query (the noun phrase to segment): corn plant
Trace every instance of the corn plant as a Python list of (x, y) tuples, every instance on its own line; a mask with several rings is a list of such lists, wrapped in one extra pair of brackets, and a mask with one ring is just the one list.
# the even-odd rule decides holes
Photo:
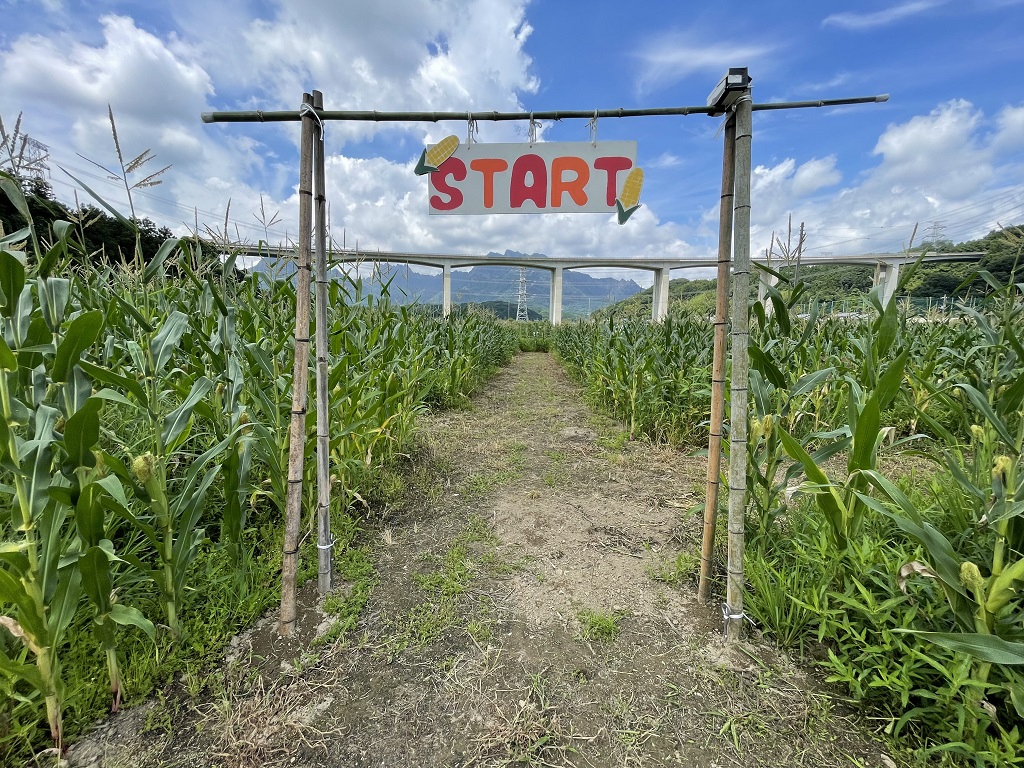
[[(990, 312), (971, 312), (985, 342), (974, 350), (978, 358), (986, 362), (989, 379), (976, 386), (960, 380), (935, 393), (946, 400), (962, 393), (964, 411), (972, 419), (970, 444), (959, 448), (952, 433), (941, 424), (932, 424), (946, 439), (947, 447), (939, 449), (937, 458), (963, 490), (957, 497), (968, 509), (947, 517), (963, 526), (952, 541), (932, 523), (933, 510), (918, 508), (897, 486), (876, 472), (867, 476), (893, 506), (887, 507), (865, 497), (865, 502), (889, 516), (924, 548), (929, 568), (914, 571), (938, 580), (951, 610), (955, 631), (921, 633), (921, 637), (974, 659), (968, 684), (974, 715), (967, 736), (981, 740), (987, 724), (997, 720), (984, 699), (996, 693), (1005, 697), (1019, 716), (1024, 719), (1024, 673), (1018, 668), (1024, 664), (1024, 603), (1019, 596), (1024, 577), (1024, 378), (1019, 374), (1024, 364), (1024, 353), (1018, 333), (1024, 308), (1020, 301), (1021, 286), (999, 284), (989, 275), (984, 275), (995, 290), (988, 300)], [(948, 501), (935, 498), (935, 506), (940, 510)]]
[[(782, 434), (791, 434), (801, 427), (808, 410), (807, 402), (836, 372), (832, 367), (807, 370), (808, 361), (803, 355), (816, 331), (818, 317), (817, 306), (813, 305), (807, 321), (801, 321), (795, 314), (804, 289), (801, 283), (789, 286), (789, 280), (776, 273), (790, 289), (784, 292), (773, 286), (767, 288), (767, 302), (757, 302), (751, 309), (756, 321), (749, 348), (751, 364), (750, 379), (751, 426), (748, 436), (748, 487), (755, 520), (753, 535), (763, 537), (769, 534), (779, 516), (785, 512), (787, 487), (795, 472), (784, 470), (786, 454), (783, 448)], [(818, 464), (843, 447), (842, 442), (835, 442), (813, 457)]]
[[(4, 673), (26, 682), (44, 696), (51, 737), (59, 749), (63, 745), (63, 683), (59, 653), (63, 637), (77, 610), (85, 580), (90, 597), (108, 570), (110, 541), (100, 559), (75, 550), (77, 542), (66, 522), (70, 514), (88, 516), (90, 493), (81, 484), (97, 462), (94, 450), (99, 437), (98, 416), (100, 402), (92, 396), (92, 383), (80, 366), (81, 356), (98, 338), (104, 324), (101, 312), (69, 312), (70, 282), (47, 274), (68, 253), (70, 224), (63, 222), (56, 229), (60, 238), (45, 254), (33, 248), (37, 279), (30, 282), (24, 253), (7, 249), (9, 240), (0, 251), (0, 290), (3, 296), (0, 353), (0, 461), (14, 485), (2, 487), (9, 499), (10, 517), (0, 528), (10, 538), (0, 542), (0, 599), (11, 606), (11, 615), (0, 616), (0, 625), (25, 647), (23, 653), (0, 653), (0, 667)], [(32, 227), (25, 200), (9, 177), (2, 176), (4, 190)]]
[[(787, 453), (802, 466), (806, 479), (801, 489), (812, 495), (827, 522), (837, 549), (842, 550), (859, 534), (868, 508), (863, 496), (869, 487), (868, 472), (876, 469), (878, 448), (885, 434), (881, 427), (882, 414), (892, 403), (899, 392), (910, 351), (906, 347), (890, 359), (885, 358), (896, 346), (899, 322), (895, 301), (882, 307), (877, 290), (870, 295), (878, 315), (875, 320), (864, 328), (854, 344), (860, 354), (861, 366), (858, 376), (843, 376), (847, 391), (846, 425), (826, 435), (810, 435), (804, 443), (820, 436), (831, 440), (814, 457), (800, 441), (784, 429), (779, 429), (779, 436)], [(845, 450), (847, 458), (847, 476), (842, 482), (830, 479), (821, 465), (822, 455), (832, 455)]]
[(697, 442), (707, 434), (702, 428), (710, 399), (711, 327), (700, 318), (689, 316), (673, 317), (660, 324), (653, 324), (641, 318), (573, 323), (559, 326), (555, 335), (555, 350), (572, 375), (584, 383), (591, 398), (625, 422), (631, 438), (643, 437), (676, 442)]
[[(182, 450), (192, 428), (195, 409), (215, 386), (207, 376), (190, 376), (180, 368), (170, 367), (189, 324), (189, 315), (167, 306), (166, 297), (157, 291), (132, 313), (132, 327), (121, 329), (124, 355), (118, 368), (111, 370), (87, 363), (83, 368), (97, 381), (108, 386), (96, 396), (124, 406), (148, 426), (141, 452), (131, 460), (130, 468), (112, 456), (105, 456), (110, 466), (148, 507), (149, 516), (138, 516), (125, 507), (122, 515), (151, 542), (161, 566), (153, 571), (139, 559), (133, 564), (159, 584), (168, 627), (175, 638), (181, 634), (179, 611), (187, 571), (197, 554), (205, 532), (200, 525), (206, 497), (221, 467), (218, 461), (226, 446), (225, 439), (198, 455)], [(182, 479), (171, 488), (171, 467), (182, 462), (189, 466)], [(150, 264), (143, 276), (143, 286), (156, 278), (159, 266)], [(187, 243), (165, 243), (166, 253), (175, 247), (187, 247)]]
[[(239, 588), (244, 590), (247, 555), (243, 539), (248, 517), (249, 479), (253, 458), (251, 418), (246, 409), (245, 362), (236, 325), (235, 291), (228, 293), (227, 280), (221, 280), (219, 286), (208, 269), (202, 277), (189, 263), (190, 258), (181, 258), (177, 267), (196, 288), (199, 311), (190, 315), (187, 337), (190, 342), (187, 353), (183, 355), (188, 365), (214, 383), (209, 395), (196, 403), (195, 414), (212, 434), (212, 439), (225, 447), (221, 467), (223, 506), (220, 523), (221, 537), (226, 543), (228, 554), (236, 569)], [(230, 261), (220, 273), (232, 269)]]

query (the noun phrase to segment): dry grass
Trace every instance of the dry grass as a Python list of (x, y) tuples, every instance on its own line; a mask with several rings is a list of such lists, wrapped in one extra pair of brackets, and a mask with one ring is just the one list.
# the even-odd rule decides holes
[(307, 764), (314, 755), (326, 758), (329, 754), (328, 744), (339, 735), (338, 731), (322, 727), (320, 715), (333, 703), (329, 685), (313, 685), (300, 678), (280, 678), (269, 684), (259, 675), (230, 682), (215, 700), (195, 707), (197, 715), (196, 728), (208, 741), (204, 752), (226, 768), (247, 768), (251, 766), (294, 763)]
[(566, 765), (569, 755), (579, 755), (574, 743), (593, 740), (574, 733), (572, 726), (549, 701), (542, 673), (531, 676), (531, 684), (526, 688), (515, 691), (505, 691), (506, 696), (511, 695), (510, 706), (503, 703), (497, 695), (491, 702), (493, 716), (485, 733), (477, 738), (475, 751), (466, 765), (495, 766), (524, 765), (541, 767)]

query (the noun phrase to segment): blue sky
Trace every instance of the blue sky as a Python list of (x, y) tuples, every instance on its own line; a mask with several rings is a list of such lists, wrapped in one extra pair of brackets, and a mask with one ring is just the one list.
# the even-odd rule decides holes
[[(503, 111), (700, 105), (729, 66), (749, 67), (755, 102), (892, 94), (889, 103), (754, 114), (752, 251), (761, 253), (790, 220), (807, 224), (809, 253), (888, 252), (906, 245), (915, 224), (956, 241), (981, 236), (999, 224), (1024, 223), (1024, 94), (1019, 83), (1024, 56), (1023, 0), (872, 0), (858, 3), (780, 2), (737, 3), (474, 0), (257, 0), (136, 0), (0, 0), (0, 114), (8, 127), (24, 112), (24, 130), (50, 147), (53, 188), (61, 198), (72, 200), (75, 185), (57, 167), (63, 166), (126, 210), (125, 194), (79, 154), (109, 167), (116, 163), (106, 112), (111, 104), (126, 156), (153, 149), (155, 169), (171, 163), (163, 184), (137, 193), (136, 209), (174, 230), (223, 226), (227, 207), (230, 233), (249, 240), (293, 238), (296, 229), (297, 127), (293, 125), (203, 125), (198, 116), (206, 110), (297, 109), (303, 90), (321, 89), (328, 109)], [(427, 217), (427, 181), (411, 173), (423, 144), (452, 133), (465, 137), (467, 125), (328, 124), (328, 173), (332, 234), (360, 247), (429, 252), (477, 253), (509, 249), (559, 256), (712, 256), (715, 250), (721, 158), (721, 120), (699, 115), (599, 121), (598, 139), (637, 139), (639, 163), (647, 172), (641, 209), (624, 227), (601, 214)], [(543, 140), (580, 141), (590, 138), (584, 120), (541, 125)], [(526, 125), (484, 123), (479, 141), (526, 141)], [(258, 223), (260, 208), (277, 222), (265, 229)]]

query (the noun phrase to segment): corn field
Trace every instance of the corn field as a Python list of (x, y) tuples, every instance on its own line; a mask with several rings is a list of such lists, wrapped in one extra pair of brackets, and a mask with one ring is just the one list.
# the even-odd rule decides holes
[[(105, 709), (117, 709), (124, 695), (143, 693), (171, 676), (184, 659), (218, 652), (211, 624), (229, 632), (250, 622), (274, 602), (281, 552), (291, 398), (296, 285), (259, 274), (244, 277), (216, 259), (204, 260), (198, 240), (168, 240), (152, 261), (129, 268), (97, 265), (84, 250), (75, 224), (59, 221), (50, 232), (35, 232), (21, 188), (13, 178), (0, 174), (0, 185), (29, 223), (23, 230), (0, 236), (0, 496), (0, 763), (17, 765), (49, 743), (57, 748)], [(358, 280), (332, 281), (329, 322), (331, 457), (338, 526), (345, 529), (349, 507), (368, 493), (376, 472), (410, 449), (418, 414), (428, 408), (459, 404), (514, 352), (519, 342), (510, 328), (471, 313), (444, 321), (361, 295)], [(301, 573), (315, 571), (315, 543), (307, 536), (301, 554)], [(306, 487), (313, 488), (313, 439), (307, 439)], [(306, 428), (312, 437), (316, 416), (310, 408)]]
[[(803, 285), (784, 282), (751, 308), (751, 359), (747, 486), (746, 609), (764, 635), (814, 661), (864, 709), (881, 734), (920, 765), (1024, 765), (1024, 334), (1024, 286), (980, 273), (991, 289), (985, 300), (938, 319), (908, 318), (895, 301), (883, 307), (875, 291), (852, 319), (802, 309)], [(590, 398), (622, 419), (634, 439), (669, 440), (693, 451), (707, 446), (713, 329), (706, 317), (677, 316), (660, 326), (614, 319), (563, 326), (556, 332), (555, 349), (571, 373), (583, 383)], [(1019, 254), (1024, 243), (1007, 232)]]

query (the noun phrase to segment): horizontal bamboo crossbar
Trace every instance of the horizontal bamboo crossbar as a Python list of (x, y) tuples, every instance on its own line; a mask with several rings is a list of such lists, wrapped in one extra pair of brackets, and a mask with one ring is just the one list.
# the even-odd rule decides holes
[[(568, 110), (524, 112), (422, 112), (356, 111), (336, 111), (316, 110), (317, 117), (325, 121), (400, 122), (480, 121), (505, 121), (613, 118), (702, 114), (711, 115), (721, 114), (721, 108), (701, 105), (642, 109)], [(299, 110), (274, 111), (248, 110), (231, 112), (227, 111), (205, 112), (200, 115), (204, 123), (227, 122), (296, 122), (302, 119)], [(752, 111), (837, 106), (850, 104), (886, 102), (889, 98), (888, 94), (874, 96), (808, 101), (753, 104)]]

